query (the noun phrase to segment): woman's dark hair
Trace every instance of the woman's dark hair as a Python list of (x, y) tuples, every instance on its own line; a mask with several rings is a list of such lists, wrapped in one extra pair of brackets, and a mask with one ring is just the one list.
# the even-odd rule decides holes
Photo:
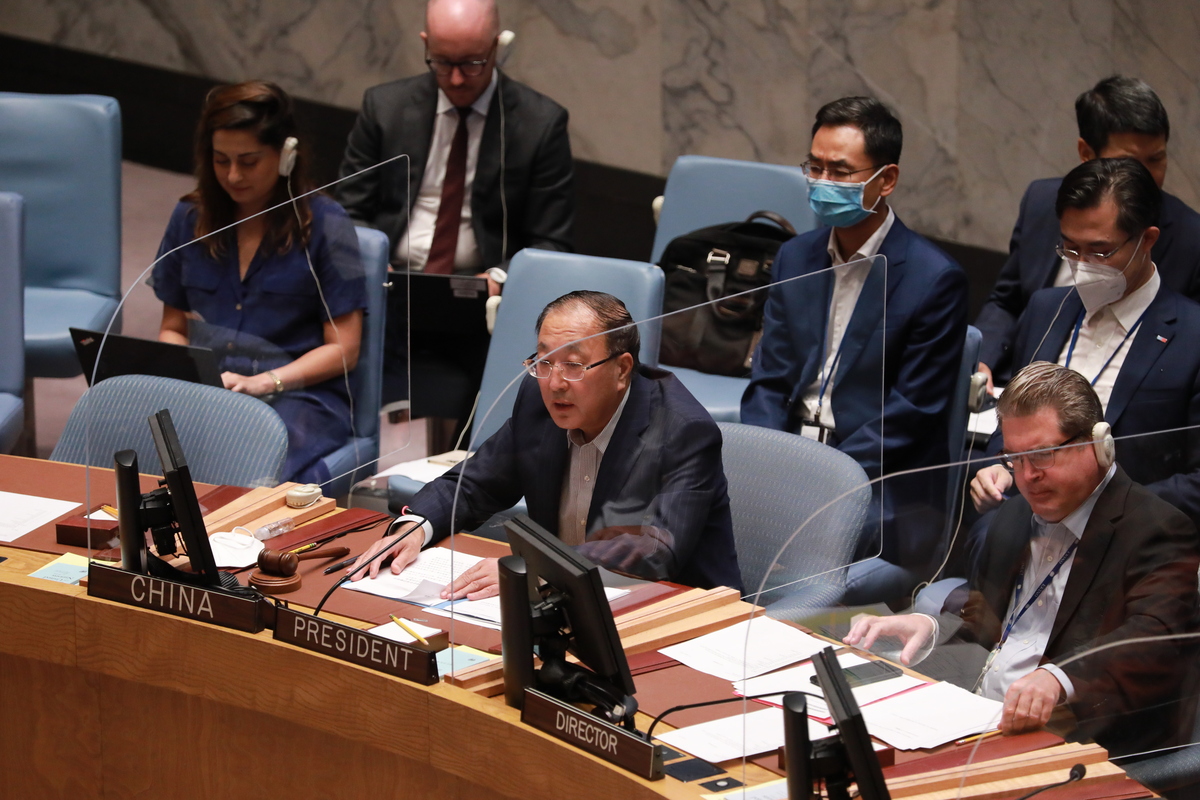
[[(288, 137), (297, 136), (292, 100), (281, 88), (267, 81), (248, 81), (242, 83), (215, 87), (207, 94), (195, 135), (194, 151), (197, 188), (181, 199), (193, 203), (197, 210), (195, 236), (200, 237), (232, 224), (236, 217), (236, 204), (218, 183), (213, 163), (213, 133), (218, 130), (249, 130), (261, 144), (280, 150)], [(264, 247), (282, 253), (299, 244), (307, 244), (310, 234), (312, 215), (307, 199), (298, 199), (295, 210), (288, 204), (265, 214)], [(293, 195), (304, 194), (313, 188), (307, 174), (307, 156), (301, 145), (291, 176)], [(288, 200), (286, 180), (281, 177), (268, 201), (268, 206), (276, 206)], [(233, 237), (213, 237), (204, 242), (211, 256), (217, 257)]]

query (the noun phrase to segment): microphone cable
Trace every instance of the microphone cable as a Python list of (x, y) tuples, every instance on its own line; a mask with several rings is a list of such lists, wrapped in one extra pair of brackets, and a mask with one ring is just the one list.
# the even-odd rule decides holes
[[(322, 598), (314, 610), (313, 615), (318, 617), (323, 607), (334, 591), (351, 579), (362, 570), (388, 553), (391, 547), (384, 549), (346, 574), (334, 583)], [(418, 529), (428, 521), (426, 517), (420, 516), (420, 523), (408, 519), (404, 522), (414, 522), (413, 527), (399, 536), (393, 544), (397, 544)], [(400, 520), (395, 520), (389, 526), (388, 530), (382, 538), (387, 538), (391, 533), (392, 527)]]

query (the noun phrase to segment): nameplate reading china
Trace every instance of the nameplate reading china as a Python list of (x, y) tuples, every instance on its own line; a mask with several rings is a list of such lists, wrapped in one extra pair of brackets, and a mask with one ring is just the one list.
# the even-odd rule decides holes
[(661, 750), (650, 742), (626, 730), (534, 689), (526, 688), (521, 718), (523, 722), (582, 749), (648, 780), (660, 780), (663, 776)]
[(223, 592), (140, 574), (91, 562), (88, 573), (88, 595), (182, 617), (212, 623), (220, 626), (253, 633), (264, 629), (269, 605), (265, 600), (240, 597)]
[(405, 644), (311, 615), (280, 607), (276, 611), (275, 639), (343, 661), (425, 685), (436, 684), (439, 678), (435, 652), (448, 646), (448, 635), (444, 632), (430, 638), (428, 647), (417, 643)]

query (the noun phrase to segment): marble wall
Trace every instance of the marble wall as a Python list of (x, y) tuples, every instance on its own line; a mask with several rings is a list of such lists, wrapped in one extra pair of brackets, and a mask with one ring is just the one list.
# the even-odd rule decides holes
[[(906, 139), (896, 208), (919, 230), (974, 244), (1004, 249), (1023, 188), (1034, 178), (1063, 173), (1076, 161), (1073, 97), (1103, 76), (1116, 72), (1142, 76), (1159, 90), (1174, 124), (1167, 189), (1200, 207), (1200, 101), (1195, 90), (1200, 72), (1200, 5), (1191, 0), (623, 0), (501, 0), (503, 23), (519, 35), (507, 67), (513, 75), (561, 102), (571, 110), (573, 147), (580, 158), (647, 173), (666, 174), (677, 155), (690, 153), (798, 164), (807, 152), (812, 115), (823, 102), (850, 93), (873, 93), (895, 108), (904, 124)], [(0, 32), (219, 79), (234, 80), (256, 75), (274, 80), (300, 96), (352, 109), (367, 86), (421, 70), (422, 0), (22, 0), (0, 4)]]

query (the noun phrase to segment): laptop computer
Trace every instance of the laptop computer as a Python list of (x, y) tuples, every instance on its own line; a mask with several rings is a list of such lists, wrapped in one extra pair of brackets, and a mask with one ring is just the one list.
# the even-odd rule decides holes
[[(110, 333), (105, 340), (103, 333), (84, 329), (68, 328), (80, 363), (89, 386), (93, 384), (93, 372), (96, 383), (113, 376), (134, 374), (158, 376), (219, 387), (223, 387), (216, 355), (212, 349), (160, 342)], [(99, 369), (96, 369), (98, 355), (100, 360)], [(100, 345), (103, 339), (104, 345), (102, 353)]]
[(410, 329), (415, 333), (429, 332), (434, 333), (477, 334), (486, 337), (486, 303), (488, 296), (487, 279), (468, 275), (429, 274), (416, 272), (407, 274), (401, 271), (389, 272), (391, 288), (389, 295), (389, 320), (401, 320), (408, 310)]

